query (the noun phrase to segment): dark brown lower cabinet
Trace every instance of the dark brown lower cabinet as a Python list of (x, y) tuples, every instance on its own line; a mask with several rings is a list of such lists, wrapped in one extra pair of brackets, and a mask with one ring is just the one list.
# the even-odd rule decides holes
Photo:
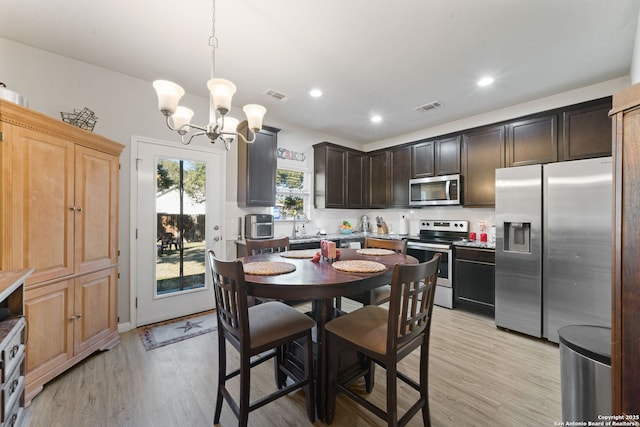
[(494, 313), (495, 291), (495, 251), (491, 249), (464, 247), (456, 246), (454, 250), (454, 282), (453, 282), (455, 301), (455, 306), (493, 317)]

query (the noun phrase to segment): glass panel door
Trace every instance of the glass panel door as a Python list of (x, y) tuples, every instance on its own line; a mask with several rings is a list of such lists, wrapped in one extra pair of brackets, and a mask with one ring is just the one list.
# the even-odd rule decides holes
[(157, 245), (156, 268), (156, 296), (160, 296), (205, 287), (206, 176), (206, 164), (202, 162), (168, 158), (158, 158), (156, 166), (156, 239)]

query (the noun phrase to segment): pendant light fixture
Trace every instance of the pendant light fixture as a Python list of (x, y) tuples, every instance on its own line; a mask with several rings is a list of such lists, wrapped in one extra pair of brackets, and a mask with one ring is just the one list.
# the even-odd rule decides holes
[[(157, 80), (152, 83), (157, 94), (160, 112), (166, 117), (166, 123), (169, 128), (180, 135), (182, 144), (188, 145), (195, 136), (206, 135), (213, 144), (220, 139), (225, 144), (225, 148), (229, 151), (231, 142), (238, 136), (248, 143), (253, 143), (256, 138), (256, 134), (262, 127), (263, 118), (266, 112), (266, 108), (257, 104), (244, 105), (243, 110), (247, 118), (247, 126), (253, 136), (249, 139), (237, 132), (238, 120), (227, 115), (231, 107), (232, 98), (236, 91), (236, 87), (231, 81), (215, 77), (215, 58), (218, 42), (215, 33), (215, 0), (212, 0), (212, 29), (209, 44), (211, 51), (211, 79), (206, 83), (210, 93), (210, 106), (209, 123), (205, 126), (196, 125), (190, 122), (194, 114), (192, 109), (177, 105), (185, 92), (181, 86), (166, 80)], [(192, 129), (198, 130), (188, 135)]]

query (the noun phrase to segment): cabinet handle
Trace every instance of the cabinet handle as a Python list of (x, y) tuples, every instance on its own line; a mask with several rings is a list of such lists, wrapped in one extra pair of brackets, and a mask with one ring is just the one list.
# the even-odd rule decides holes
[(80, 319), (82, 316), (82, 314), (76, 314), (75, 318), (78, 319)]
[(17, 388), (18, 384), (19, 384), (19, 380), (15, 378), (10, 387), (10, 393), (8, 394), (13, 394)]
[(76, 316), (71, 316), (69, 319), (69, 321), (74, 321), (76, 320)]
[(14, 358), (16, 354), (17, 354), (19, 349), (19, 345), (14, 345), (11, 350), (10, 353), (10, 357), (13, 358)]
[(82, 212), (82, 208), (81, 207), (77, 207), (79, 208), (76, 208), (77, 213), (78, 212)]

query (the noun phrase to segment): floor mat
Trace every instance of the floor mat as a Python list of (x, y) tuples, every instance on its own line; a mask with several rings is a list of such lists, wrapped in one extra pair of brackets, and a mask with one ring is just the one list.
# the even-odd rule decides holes
[(217, 321), (215, 312), (204, 314), (184, 317), (154, 324), (139, 328), (139, 334), (146, 351), (150, 350), (214, 331), (217, 327)]

